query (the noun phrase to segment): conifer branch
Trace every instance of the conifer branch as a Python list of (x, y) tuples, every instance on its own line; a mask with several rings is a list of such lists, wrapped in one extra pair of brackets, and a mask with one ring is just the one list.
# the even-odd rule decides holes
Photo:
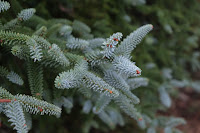
[(49, 51), (48, 49), (48, 53), (52, 58), (52, 59), (59, 63), (60, 65), (67, 66), (69, 65), (69, 61), (65, 56), (64, 54), (58, 46), (59, 45), (53, 44), (52, 43), (52, 47), (50, 47)]
[(94, 107), (93, 106), (93, 111), (96, 115), (97, 114), (104, 110), (105, 107), (111, 102), (111, 98), (105, 95), (106, 94), (101, 94), (96, 103)]
[(89, 46), (89, 44), (86, 40), (74, 38), (69, 38), (67, 41), (67, 45), (66, 43), (67, 48), (72, 49), (79, 49), (83, 50)]
[(115, 54), (117, 55), (121, 55), (127, 58), (129, 58), (132, 51), (133, 51), (137, 44), (139, 44), (144, 37), (145, 37), (147, 33), (151, 31), (153, 29), (153, 25), (149, 24), (148, 24), (146, 25), (145, 25), (139, 28), (133, 32), (123, 40), (118, 48), (116, 48)]
[(26, 21), (32, 17), (36, 11), (34, 8), (28, 8), (30, 9), (25, 9), (21, 11), (18, 15), (18, 19), (22, 21), (22, 20), (25, 21)]
[(149, 79), (141, 77), (135, 77), (137, 78), (133, 78), (127, 79), (127, 82), (130, 86), (130, 90), (132, 90), (142, 86), (147, 86), (149, 81)]
[(10, 93), (6, 90), (1, 87), (0, 88), (0, 99), (7, 99), (17, 101), (20, 103), (25, 111), (30, 113), (33, 114), (38, 114), (43, 115), (45, 114), (54, 115), (58, 117), (60, 116), (61, 112), (61, 108), (58, 107), (45, 101), (40, 100), (35, 98), (35, 97), (28, 96), (19, 94), (15, 95), (15, 96)]
[(17, 101), (12, 101), (12, 102), (7, 104), (6, 106), (5, 104), (5, 113), (7, 117), (9, 117), (8, 123), (9, 122), (11, 122), (11, 126), (15, 126), (14, 127), (13, 129), (17, 130), (17, 133), (27, 133), (28, 131), (24, 115), (23, 110), (21, 104)]
[(4, 11), (9, 9), (10, 7), (10, 3), (6, 1), (0, 1), (0, 13)]
[(127, 76), (127, 77), (131, 77), (140, 76), (141, 74), (141, 69), (136, 66), (135, 63), (132, 62), (128, 59), (122, 56), (118, 56), (120, 57), (115, 57), (112, 63), (113, 63), (114, 69), (121, 74), (123, 74)]
[(0, 76), (7, 78), (10, 82), (20, 85), (23, 85), (24, 83), (24, 82), (20, 76), (14, 72), (13, 71), (9, 72), (5, 67), (1, 66), (0, 67)]
[(118, 97), (119, 93), (118, 91), (104, 81), (102, 81), (104, 80), (100, 78), (91, 73), (89, 73), (89, 72), (85, 74), (83, 78), (83, 82), (84, 86), (88, 87), (89, 88), (94, 90), (95, 91), (99, 91), (97, 92), (103, 93), (108, 96), (111, 97)]
[(105, 58), (105, 57), (109, 59), (114, 56), (114, 52), (115, 48), (120, 40), (121, 40), (122, 36), (122, 33), (118, 32), (119, 33), (116, 33), (111, 36), (104, 42), (103, 41), (103, 45), (101, 46), (103, 49), (103, 51), (101, 51), (103, 54), (104, 55), (103, 58)]
[(37, 98), (41, 99), (43, 94), (43, 70), (42, 66), (37, 64), (30, 61), (28, 62), (27, 63), (28, 79), (31, 92), (32, 95)]
[(133, 104), (130, 104), (130, 102), (125, 95), (121, 94), (116, 98), (114, 99), (115, 103), (128, 115), (136, 120), (136, 121), (141, 120), (142, 120), (142, 116), (136, 109)]

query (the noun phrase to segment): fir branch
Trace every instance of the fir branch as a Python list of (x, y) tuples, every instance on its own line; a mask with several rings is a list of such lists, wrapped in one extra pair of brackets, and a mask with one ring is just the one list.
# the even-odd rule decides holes
[(165, 87), (161, 85), (158, 89), (160, 96), (161, 103), (168, 108), (171, 106), (171, 99), (168, 93), (169, 92), (167, 92)]
[(43, 26), (40, 27), (40, 28), (33, 33), (33, 35), (45, 37), (45, 36), (47, 32), (47, 27)]
[(30, 54), (28, 46), (24, 45), (23, 46), (21, 45), (16, 45), (11, 48), (11, 52), (15, 57), (16, 55), (19, 59), (23, 59), (26, 60), (30, 59)]
[(139, 44), (144, 37), (145, 37), (147, 33), (153, 29), (153, 25), (149, 24), (148, 24), (146, 25), (145, 25), (139, 28), (133, 32), (122, 41), (120, 46), (117, 48), (116, 49), (115, 54), (118, 55), (122, 55), (127, 58), (129, 58), (132, 51), (133, 51), (137, 44)]
[(11, 80), (11, 82), (19, 85), (23, 85), (24, 83), (24, 82), (21, 77), (17, 74), (15, 72), (11, 71), (11, 72), (7, 74), (7, 80), (8, 78), (10, 82)]
[(83, 72), (88, 70), (88, 63), (83, 56), (76, 55), (71, 53), (65, 53), (65, 55), (70, 61), (74, 63), (74, 71), (75, 69), (79, 71), (83, 71)]
[(85, 60), (89, 62), (92, 66), (97, 65), (104, 64), (110, 61), (106, 59), (102, 59), (104, 55), (102, 55), (104, 54), (100, 52), (102, 51), (97, 50), (95, 51), (91, 51), (85, 54), (85, 58), (86, 56)]
[(78, 92), (79, 92), (85, 96), (87, 98), (91, 98), (92, 94), (92, 91), (89, 89), (85, 87), (79, 87)]
[[(119, 107), (127, 114), (138, 121), (142, 120), (142, 116), (136, 109), (133, 104), (139, 103), (139, 98), (132, 93), (129, 86), (126, 81), (127, 77), (139, 76), (141, 74), (141, 70), (134, 63), (129, 60), (131, 52), (147, 33), (152, 29), (152, 25), (147, 25), (140, 28), (131, 34), (125, 39), (118, 48), (117, 46), (122, 37), (121, 33), (115, 33), (106, 40), (101, 38), (84, 41), (83, 38), (91, 39), (94, 36), (90, 34), (91, 30), (88, 26), (83, 23), (78, 21), (74, 21), (73, 24), (69, 21), (65, 19), (54, 19), (47, 21), (39, 17), (34, 15), (35, 9), (33, 8), (23, 10), (19, 13), (17, 18), (12, 20), (4, 25), (3, 29), (5, 30), (15, 28), (22, 21), (26, 21), (23, 26), (29, 26), (31, 32), (26, 35), (22, 34), (18, 28), (19, 33), (0, 31), (0, 42), (4, 45), (11, 46), (12, 54), (22, 59), (28, 59), (27, 69), (28, 71), (28, 78), (31, 92), (34, 97), (18, 94), (14, 96), (0, 86), (0, 112), (2, 107), (1, 105), (4, 104), (10, 105), (16, 102), (20, 107), (22, 113), (23, 110), (32, 114), (38, 114), (42, 115), (46, 114), (60, 116), (61, 112), (61, 107), (64, 106), (66, 110), (71, 109), (73, 106), (72, 98), (61, 97), (62, 92), (56, 92), (54, 93), (60, 97), (58, 99), (54, 99), (54, 103), (56, 106), (45, 101), (41, 100), (43, 91), (43, 70), (42, 65), (57, 67), (59, 71), (64, 69), (65, 71), (58, 75), (55, 80), (55, 87), (62, 89), (78, 88), (78, 91), (90, 98), (92, 94), (94, 94), (93, 90), (99, 92), (100, 96), (93, 109), (94, 113), (98, 113), (98, 115), (106, 124), (112, 128), (114, 128), (117, 123), (123, 125), (123, 119), (119, 112), (109, 109), (108, 105), (111, 101), (112, 98)], [(92, 103), (97, 99), (88, 100), (84, 105), (84, 112), (87, 113), (92, 109)], [(64, 49), (65, 43), (68, 49), (73, 49), (74, 55), (66, 50), (62, 51)], [(71, 34), (73, 30), (81, 39), (74, 38)], [(35, 63), (31, 62), (28, 58), (30, 58), (39, 62)], [(1, 75), (7, 75), (8, 71), (3, 71)], [(95, 67), (99, 67), (98, 72), (95, 71)], [(55, 41), (57, 44), (50, 44)], [(20, 79), (15, 74), (15, 78)], [(47, 39), (42, 38), (46, 35)], [(33, 33), (34, 29), (38, 30)], [(47, 101), (51, 101), (50, 97)], [(76, 55), (77, 53), (83, 56)], [(19, 84), (19, 82), (12, 80)], [(68, 67), (70, 70), (67, 71)], [(11, 73), (8, 77), (10, 78)]]
[(135, 104), (138, 104), (140, 101), (140, 99), (129, 90), (122, 89), (120, 90), (122, 94), (123, 94), (129, 99), (131, 100), (129, 101)]
[(102, 112), (98, 114), (98, 116), (106, 125), (107, 123), (107, 125), (109, 128), (114, 129), (115, 127), (115, 125), (109, 115), (104, 111), (102, 111)]
[(36, 11), (34, 8), (28, 8), (30, 9), (25, 9), (21, 11), (18, 15), (18, 19), (21, 20), (26, 21), (32, 17)]
[(9, 72), (5, 67), (1, 66), (0, 67), (0, 76), (5, 77), (9, 74)]
[(64, 72), (63, 72), (58, 75), (55, 80), (55, 87), (61, 89), (68, 89), (78, 87), (80, 84), (80, 80), (83, 76), (79, 71), (71, 70), (72, 71)]
[(102, 49), (103, 47), (103, 51), (101, 51), (103, 54), (104, 55), (103, 58), (105, 58), (105, 57), (109, 59), (114, 56), (114, 51), (116, 46), (121, 39), (122, 37), (122, 33), (118, 32), (114, 34), (108, 38), (107, 39), (104, 43), (103, 41)]
[(74, 38), (73, 37), (67, 40), (67, 45), (66, 43), (67, 48), (72, 49), (79, 49), (83, 50), (89, 46), (89, 44), (86, 40)]
[(4, 11), (9, 9), (10, 7), (10, 3), (6, 1), (0, 1), (0, 13)]
[(2, 30), (10, 30), (16, 28), (16, 26), (18, 26), (20, 22), (19, 21), (17, 18), (12, 20), (11, 20), (5, 24), (4, 25), (2, 28)]
[(0, 31), (0, 38), (3, 44), (7, 44), (5, 45), (12, 46), (18, 44), (25, 44), (29, 47), (30, 51), (30, 55), (33, 60), (36, 61), (40, 61), (43, 56), (42, 57), (41, 46), (37, 44), (37, 43), (34, 39), (29, 36), (22, 34), (17, 33), (8, 31)]
[[(1, 102), (0, 103), (0, 112), (1, 114), (4, 110), (4, 108), (5, 104)], [(11, 101), (10, 100), (10, 102), (11, 102)]]
[(23, 95), (20, 94), (16, 95), (15, 96), (10, 93), (6, 90), (4, 88), (0, 87), (0, 99), (4, 99), (15, 100), (19, 102), (22, 106), (25, 111), (30, 113), (33, 114), (38, 114), (43, 115), (45, 114), (54, 115), (58, 117), (60, 117), (61, 112), (61, 108), (58, 107), (45, 101), (37, 99), (34, 97)]
[(118, 73), (126, 75), (127, 77), (131, 77), (140, 76), (141, 74), (141, 69), (136, 66), (135, 63), (132, 62), (128, 59), (122, 56), (116, 57), (118, 56), (116, 56), (113, 61), (112, 64), (113, 62), (114, 70), (116, 70)]
[(22, 107), (18, 101), (12, 101), (12, 102), (7, 104), (6, 106), (5, 104), (5, 113), (7, 117), (9, 117), (8, 123), (9, 122), (11, 122), (11, 126), (14, 126), (14, 129), (17, 130), (17, 133), (27, 133), (28, 131), (26, 123), (24, 116), (23, 110)]
[(28, 131), (32, 128), (32, 119), (31, 114), (24, 112), (25, 119)]
[[(42, 48), (49, 49), (51, 48), (51, 44), (45, 39), (44, 38), (39, 36), (33, 35), (32, 37)], [(42, 34), (42, 33), (41, 32), (41, 34)]]
[(10, 100), (14, 99), (14, 96), (9, 92), (5, 89), (4, 88), (0, 87), (0, 99), (3, 99)]
[(108, 113), (110, 117), (115, 125), (119, 124), (120, 126), (124, 126), (125, 124), (125, 122), (122, 115), (116, 108), (109, 107), (107, 108), (106, 109), (106, 110)]
[(169, 119), (166, 124), (167, 127), (171, 127), (172, 128), (182, 124), (186, 124), (186, 121), (182, 118), (176, 118), (173, 117), (169, 118)]
[(100, 48), (102, 46), (103, 42), (107, 41), (103, 38), (95, 38), (90, 40), (89, 41), (89, 47), (93, 49), (98, 48)]
[(118, 97), (119, 93), (116, 89), (112, 87), (104, 81), (99, 77), (98, 77), (95, 75), (89, 72), (85, 73), (85, 74), (82, 80), (83, 81), (83, 85), (89, 88), (94, 90), (95, 91), (99, 91), (97, 92), (103, 93), (108, 96), (111, 97)]
[(26, 43), (29, 47), (30, 49), (30, 54), (31, 58), (35, 61), (33, 62), (40, 61), (43, 56), (42, 49), (40, 45), (38, 45), (36, 41), (32, 38), (31, 38), (27, 40)]
[(24, 82), (20, 76), (14, 72), (13, 71), (9, 72), (5, 67), (1, 66), (0, 67), (0, 76), (5, 77), (11, 82), (19, 85), (23, 85)]
[(142, 116), (136, 109), (133, 104), (130, 104), (130, 102), (125, 95), (124, 95), (120, 93), (119, 96), (114, 99), (115, 103), (128, 115), (136, 120), (136, 121), (141, 120), (142, 120)]
[(142, 130), (146, 129), (147, 125), (146, 124), (145, 118), (144, 120), (138, 121), (137, 122), (138, 126), (142, 129), (144, 129)]
[(50, 37), (56, 35), (56, 34), (62, 25), (63, 24), (57, 23), (53, 25), (52, 24), (50, 28), (49, 26), (47, 32), (46, 36), (49, 38), (52, 38)]
[(54, 115), (58, 117), (60, 117), (61, 112), (61, 108), (58, 107), (52, 104), (48, 103), (45, 101), (44, 101), (37, 99), (34, 97), (23, 95), (20, 94), (15, 96), (16, 100), (20, 102), (25, 111), (30, 113), (33, 114), (38, 114), (42, 115), (46, 114), (50, 115)]
[(111, 98), (105, 95), (106, 94), (101, 94), (96, 103), (94, 107), (93, 108), (93, 113), (97, 114), (104, 110), (105, 107), (111, 102)]
[(73, 30), (71, 26), (67, 25), (64, 25), (60, 28), (59, 33), (60, 35), (65, 37), (69, 36), (72, 32), (72, 30)]
[(121, 89), (129, 90), (131, 88), (129, 86), (121, 75), (117, 74), (116, 72), (111, 70), (106, 70), (108, 71), (105, 71), (104, 75), (104, 79), (107, 83), (116, 88)]
[(71, 98), (61, 97), (63, 101), (63, 107), (67, 108), (65, 109), (69, 109), (73, 108), (74, 104), (73, 106), (73, 99), (70, 97)]
[(12, 46), (16, 44), (26, 44), (26, 39), (27, 41), (30, 37), (26, 35), (17, 33), (10, 31), (2, 31), (1, 29), (0, 34), (0, 39), (2, 43), (1, 42), (1, 46), (3, 44), (10, 46), (10, 45)]
[(43, 66), (53, 68), (64, 67), (62, 65), (58, 64), (58, 62), (52, 59), (53, 58), (49, 55), (46, 55), (44, 59), (43, 57), (41, 61), (40, 61), (42, 65), (45, 65)]
[(66, 66), (70, 65), (69, 64), (69, 61), (65, 56), (63, 52), (61, 50), (56, 44), (52, 44), (52, 48), (51, 46), (50, 49), (49, 48), (48, 53), (52, 58), (53, 59), (61, 65)]
[(89, 113), (92, 107), (92, 103), (91, 100), (86, 100), (88, 101), (84, 101), (86, 102), (84, 103), (82, 111), (86, 114), (90, 114)]
[(127, 79), (127, 83), (129, 84), (130, 88), (130, 90), (132, 90), (142, 86), (147, 86), (148, 85), (149, 79), (141, 77), (135, 77), (137, 78), (133, 78)]
[(31, 92), (31, 94), (35, 97), (36, 97), (40, 99), (42, 98), (43, 90), (44, 89), (43, 86), (43, 70), (42, 66), (37, 64), (30, 61), (26, 63), (28, 64), (27, 65), (28, 79)]

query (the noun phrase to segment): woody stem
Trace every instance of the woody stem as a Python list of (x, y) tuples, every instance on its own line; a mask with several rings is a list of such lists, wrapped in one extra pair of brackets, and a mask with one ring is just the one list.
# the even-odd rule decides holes
[(9, 99), (0, 99), (0, 103), (7, 103), (12, 101)]

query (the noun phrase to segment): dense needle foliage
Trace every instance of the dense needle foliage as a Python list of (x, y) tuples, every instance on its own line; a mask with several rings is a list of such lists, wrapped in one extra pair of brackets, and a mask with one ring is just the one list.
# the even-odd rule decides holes
[[(13, 0), (9, 2), (0, 1), (0, 62), (0, 76), (2, 80), (0, 82), (0, 117), (3, 124), (3, 128), (8, 127), (15, 130), (20, 133), (33, 132), (85, 132), (83, 133), (91, 132), (95, 129), (104, 132), (114, 130), (117, 126), (121, 126), (125, 127), (131, 123), (132, 131), (152, 133), (164, 131), (166, 133), (177, 133), (182, 132), (175, 128), (177, 125), (186, 123), (182, 118), (160, 116), (156, 114), (158, 110), (165, 110), (170, 107), (172, 103), (171, 96), (176, 96), (178, 92), (176, 88), (191, 86), (198, 92), (200, 91), (200, 83), (191, 79), (192, 73), (197, 71), (200, 67), (199, 56), (200, 56), (198, 43), (200, 34), (199, 25), (200, 27), (200, 3), (195, 0), (169, 1), (152, 0), (154, 1), (136, 0), (118, 0), (114, 1), (108, 0), (97, 1), (89, 0), (68, 0), (52, 1), (39, 0), (33, 1), (29, 0), (19, 1)], [(45, 114), (57, 116), (40, 116)]]

